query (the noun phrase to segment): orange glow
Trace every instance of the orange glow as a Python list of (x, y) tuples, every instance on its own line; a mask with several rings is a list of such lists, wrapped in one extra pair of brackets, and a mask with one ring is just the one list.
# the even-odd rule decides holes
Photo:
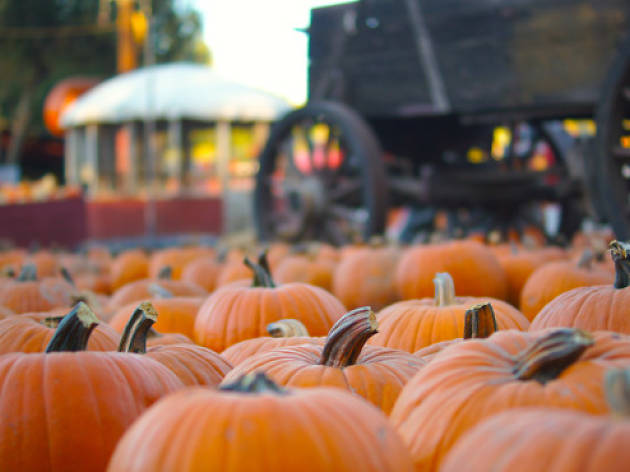
[(46, 97), (44, 104), (43, 114), (45, 126), (52, 135), (57, 136), (63, 136), (63, 130), (60, 124), (60, 118), (63, 113), (78, 97), (98, 83), (101, 79), (82, 77), (73, 77), (59, 81)]

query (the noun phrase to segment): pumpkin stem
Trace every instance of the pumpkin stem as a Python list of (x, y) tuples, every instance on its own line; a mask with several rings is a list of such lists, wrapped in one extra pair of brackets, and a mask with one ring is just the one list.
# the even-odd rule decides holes
[(23, 265), (21, 269), (20, 273), (17, 278), (17, 281), (24, 282), (29, 281), (33, 281), (37, 280), (37, 269), (35, 265), (31, 263)]
[(435, 290), (435, 305), (441, 307), (457, 304), (455, 293), (454, 282), (450, 274), (446, 272), (443, 273), (436, 273), (435, 278), (433, 279)]
[(75, 282), (69, 271), (66, 267), (61, 267), (60, 272), (62, 278), (72, 285), (73, 287), (77, 287), (76, 286)]
[(593, 251), (588, 248), (586, 248), (582, 253), (580, 258), (577, 263), (577, 267), (583, 269), (589, 270), (592, 268), (592, 264), (594, 257)]
[(611, 256), (615, 265), (615, 273), (616, 271), (614, 286), (615, 288), (620, 289), (630, 286), (630, 246), (629, 244), (614, 240), (609, 245)]
[(157, 320), (157, 312), (150, 302), (143, 302), (134, 310), (123, 331), (118, 348), (118, 352), (123, 352), (146, 353), (146, 341), (148, 333), (152, 326)]
[(498, 330), (495, 314), (492, 305), (488, 302), (474, 305), (465, 312), (464, 339), (479, 338), (486, 338), (488, 337)]
[(63, 320), (64, 316), (54, 316), (50, 317), (47, 317), (42, 321), (40, 323), (49, 328), (56, 329), (59, 325), (62, 320)]
[(52, 338), (45, 349), (45, 353), (68, 351), (82, 351), (86, 349), (89, 337), (99, 321), (93, 311), (85, 303), (80, 302), (60, 321)]
[(157, 283), (153, 283), (148, 286), (148, 290), (153, 297), (161, 299), (173, 298), (174, 296), (172, 292)]
[(605, 373), (604, 387), (607, 402), (612, 412), (616, 415), (625, 418), (630, 418), (630, 369), (613, 369)]
[(243, 393), (270, 393), (283, 395), (288, 393), (287, 390), (283, 389), (270, 379), (262, 372), (257, 372), (243, 375), (233, 383), (220, 386), (218, 390), (225, 391), (231, 391)]
[(536, 340), (533, 344), (519, 354), (513, 372), (516, 378), (520, 380), (535, 380), (542, 384), (555, 379), (578, 359), (586, 349), (594, 344), (594, 339), (589, 333), (576, 329), (562, 328), (553, 331)]
[(378, 324), (374, 313), (370, 307), (361, 307), (347, 313), (336, 322), (329, 332), (321, 355), (320, 364), (326, 366), (343, 368), (355, 364), (359, 356), (364, 345), (370, 337), (377, 333)]
[(163, 279), (168, 280), (172, 279), (172, 275), (173, 271), (171, 266), (163, 266), (158, 273), (157, 278), (159, 279)]
[(309, 336), (307, 329), (303, 323), (295, 319), (282, 319), (268, 324), (266, 328), (269, 335), (275, 338), (293, 337), (304, 336)]
[(271, 276), (265, 251), (260, 256), (257, 263), (252, 262), (248, 257), (244, 257), (244, 264), (254, 272), (252, 287), (263, 287), (272, 288), (276, 286)]

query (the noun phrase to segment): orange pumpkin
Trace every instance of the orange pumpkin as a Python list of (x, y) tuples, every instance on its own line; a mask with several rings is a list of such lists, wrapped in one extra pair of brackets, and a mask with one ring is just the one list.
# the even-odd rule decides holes
[(387, 414), (391, 409), (400, 391), (406, 382), (422, 366), (422, 361), (410, 354), (402, 351), (378, 347), (368, 346), (362, 351), (365, 341), (377, 332), (377, 322), (374, 314), (367, 306), (349, 312), (336, 322), (328, 334), (324, 345), (306, 344), (281, 348), (255, 355), (245, 360), (235, 367), (223, 380), (223, 385), (233, 382), (243, 375), (263, 371), (275, 382), (282, 386), (299, 387), (332, 386), (356, 393), (383, 410)]
[(344, 256), (334, 271), (332, 292), (350, 309), (366, 305), (378, 310), (398, 300), (398, 296), (394, 277), (399, 257), (399, 252), (397, 248), (384, 247), (380, 248), (366, 248), (351, 252)]
[(37, 278), (35, 266), (25, 264), (19, 277), (10, 281), (0, 285), (0, 304), (10, 309), (17, 314), (30, 312), (45, 311), (58, 307), (67, 307), (71, 305), (72, 301), (72, 294), (77, 291), (69, 282), (57, 277), (53, 278), (49, 277), (39, 280)]
[(220, 266), (216, 261), (214, 257), (202, 257), (187, 264), (182, 271), (181, 280), (195, 284), (203, 288), (208, 292), (212, 292), (215, 288), (220, 270)]
[(147, 348), (147, 335), (152, 326), (158, 318), (158, 314), (152, 304), (143, 301), (136, 309), (131, 316), (123, 332), (118, 351), (123, 352), (131, 352), (147, 356), (166, 366), (177, 375), (185, 386), (200, 385), (217, 386), (226, 374), (232, 367), (223, 357), (209, 349), (189, 343), (162, 345)]
[(549, 302), (533, 320), (530, 330), (535, 330), (560, 326), (572, 327), (590, 331), (607, 330), (630, 334), (630, 320), (626, 309), (630, 301), (630, 245), (614, 241), (610, 243), (612, 257), (615, 263), (616, 271), (615, 282), (611, 285), (599, 285), (576, 288), (563, 293)]
[(533, 406), (574, 409), (594, 414), (603, 414), (609, 412), (602, 387), (604, 374), (607, 369), (630, 364), (630, 340), (615, 333), (599, 332), (592, 335), (575, 329), (558, 329), (536, 333), (525, 333), (513, 330), (499, 331), (485, 340), (471, 340), (455, 344), (445, 349), (411, 379), (402, 391), (390, 417), (412, 453), (417, 470), (430, 471), (438, 470), (443, 458), (463, 434), (489, 416), (511, 408)]
[(114, 311), (128, 304), (145, 300), (157, 296), (155, 295), (169, 297), (173, 296), (182, 297), (202, 297), (207, 295), (206, 291), (197, 285), (179, 280), (159, 279), (144, 279), (131, 282), (125, 285), (114, 292), (111, 297), (108, 304), (108, 309)]
[(114, 291), (127, 284), (136, 280), (148, 278), (148, 272), (149, 258), (143, 251), (135, 249), (122, 252), (115, 257), (111, 265), (111, 286)]
[(179, 280), (186, 265), (202, 257), (215, 257), (214, 249), (200, 247), (189, 247), (187, 248), (173, 248), (163, 249), (155, 252), (150, 256), (149, 271), (149, 278), (157, 278), (162, 271), (168, 266), (171, 270), (171, 277), (175, 280)]
[(521, 291), (527, 280), (534, 270), (549, 261), (537, 251), (519, 251), (517, 250), (498, 257), (498, 259), (506, 274), (508, 286), (508, 294), (507, 301), (515, 306), (519, 306)]
[(305, 472), (324, 471), (409, 472), (413, 470), (409, 454), (383, 414), (358, 398), (338, 389), (322, 388), (285, 390), (280, 388), (260, 374), (253, 377), (245, 377), (219, 391), (198, 388), (185, 390), (168, 397), (157, 404), (129, 429), (116, 448), (108, 468), (108, 472), (163, 472), (176, 470), (182, 472), (213, 470), (228, 472), (296, 471)]
[(588, 261), (584, 260), (577, 264), (573, 262), (554, 262), (543, 265), (537, 269), (530, 275), (521, 292), (520, 309), (531, 322), (543, 307), (557, 296), (574, 288), (612, 283), (614, 276), (607, 271), (599, 270), (590, 267)]
[(274, 279), (280, 283), (300, 282), (314, 285), (330, 291), (332, 282), (333, 272), (333, 266), (332, 264), (309, 259), (306, 255), (288, 255), (281, 260), (274, 271)]
[(399, 295), (403, 300), (417, 298), (430, 297), (433, 292), (432, 277), (439, 272), (447, 272), (451, 274), (462, 296), (490, 297), (505, 300), (508, 296), (506, 275), (497, 258), (488, 247), (476, 242), (463, 240), (423, 246), (415, 246), (405, 251), (401, 257), (396, 273), (396, 282)]
[(490, 303), (482, 303), (471, 306), (466, 312), (463, 334), (461, 338), (453, 339), (432, 344), (414, 352), (415, 356), (428, 363), (438, 354), (446, 348), (454, 344), (470, 339), (480, 339), (489, 337), (497, 331), (497, 323), (494, 311)]
[(326, 339), (322, 337), (310, 337), (305, 326), (299, 320), (288, 319), (271, 323), (267, 326), (267, 330), (271, 337), (259, 337), (245, 340), (232, 345), (223, 351), (221, 355), (231, 363), (234, 367), (253, 355), (283, 347), (305, 344), (314, 344), (323, 345)]
[(142, 411), (162, 396), (183, 387), (178, 378), (168, 369), (157, 362), (139, 355), (110, 352), (82, 352), (98, 320), (85, 305), (80, 305), (63, 319), (44, 353), (13, 353), (0, 356), (0, 387), (3, 393), (0, 400), (0, 471), (94, 472), (105, 470), (114, 447), (124, 432)]
[(60, 268), (57, 259), (53, 253), (43, 250), (42, 251), (38, 251), (31, 255), (27, 259), (27, 263), (33, 264), (36, 268), (36, 272), (39, 277), (52, 277), (58, 275)]
[(152, 327), (147, 334), (147, 346), (152, 347), (166, 345), (187, 343), (194, 344), (194, 342), (188, 337), (182, 334), (178, 333), (160, 333), (155, 330)]
[(244, 286), (234, 284), (219, 288), (209, 296), (198, 312), (195, 324), (195, 342), (219, 352), (240, 341), (265, 335), (268, 323), (284, 318), (294, 318), (300, 320), (312, 335), (324, 335), (338, 318), (345, 312), (345, 308), (333, 295), (318, 287), (301, 283), (293, 283), (276, 286), (265, 266), (264, 255), (261, 260), (262, 264), (255, 264), (245, 259), (255, 274), (252, 286)]
[[(161, 333), (180, 333), (190, 338), (194, 337), (194, 325), (197, 314), (205, 299), (201, 297), (187, 297), (155, 298), (156, 297), (146, 300), (152, 304), (160, 315), (154, 328)], [(118, 309), (109, 322), (109, 323), (117, 332), (122, 333), (126, 325), (129, 318), (135, 310), (138, 304), (137, 302), (131, 302)]]
[(238, 261), (227, 261), (221, 265), (217, 278), (215, 288), (222, 287), (237, 281), (241, 281), (247, 279), (251, 279), (252, 275), (252, 271), (240, 260)]
[[(8, 317), (0, 321), (0, 354), (15, 352), (29, 353), (34, 352), (43, 352), (53, 336), (64, 316), (51, 316), (51, 313), (34, 313)], [(87, 351), (115, 351), (121, 338), (112, 328), (105, 324), (98, 324), (88, 340)], [(84, 305), (81, 301), (78, 306)]]
[(594, 416), (575, 411), (527, 408), (514, 409), (492, 416), (467, 432), (455, 445), (444, 461), (442, 472), (484, 472), (490, 470), (494, 472), (527, 472), (537, 470), (549, 472), (626, 472), (630, 463), (630, 449), (626, 447), (630, 440), (630, 371), (613, 370), (606, 373), (606, 395), (616, 417)]
[(486, 297), (456, 297), (453, 279), (448, 273), (436, 274), (434, 281), (435, 289), (435, 297), (418, 300), (410, 300), (396, 303), (384, 309), (378, 314), (379, 328), (379, 333), (368, 341), (368, 344), (399, 349), (412, 353), (431, 344), (458, 338), (464, 329), (466, 311), (471, 305), (486, 302), (491, 302), (495, 311), (498, 329), (513, 329), (526, 330), (529, 326), (527, 319), (515, 308), (503, 301)]

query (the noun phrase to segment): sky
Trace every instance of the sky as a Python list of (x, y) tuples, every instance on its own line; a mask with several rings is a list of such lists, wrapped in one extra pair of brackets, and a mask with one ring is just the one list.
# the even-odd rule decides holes
[(341, 3), (341, 1), (321, 0), (182, 0), (182, 3), (199, 11), (203, 20), (204, 38), (212, 53), (214, 70), (225, 76), (245, 84), (276, 94), (288, 100), (295, 106), (305, 102), (307, 94), (307, 35), (294, 29), (307, 27), (310, 21), (310, 11), (312, 7)]

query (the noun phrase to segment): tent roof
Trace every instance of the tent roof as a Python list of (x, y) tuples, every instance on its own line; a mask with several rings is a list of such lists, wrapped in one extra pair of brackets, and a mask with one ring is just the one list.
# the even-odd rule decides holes
[(291, 108), (288, 102), (276, 96), (223, 78), (209, 67), (204, 65), (184, 63), (173, 63), (152, 66), (116, 76), (101, 83), (78, 98), (61, 116), (61, 125), (67, 128), (92, 123), (118, 123), (149, 118), (169, 120), (184, 118), (208, 121), (220, 120), (237, 121), (272, 121)]

